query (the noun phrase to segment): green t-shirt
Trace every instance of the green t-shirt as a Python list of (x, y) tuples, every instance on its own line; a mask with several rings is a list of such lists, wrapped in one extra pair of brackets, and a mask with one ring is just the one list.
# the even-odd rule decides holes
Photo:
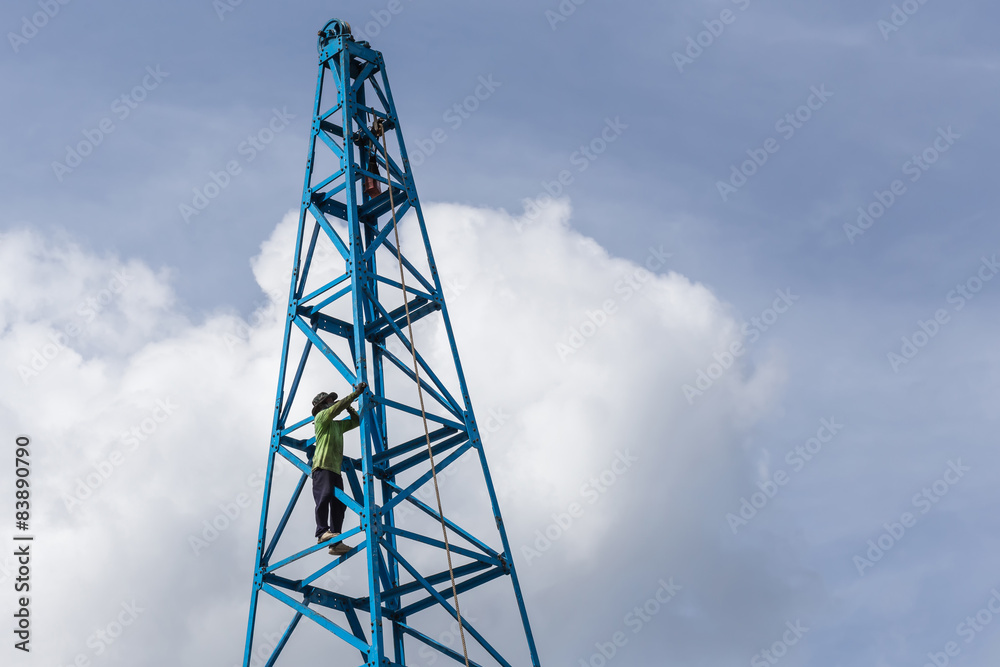
[(343, 454), (343, 434), (348, 431), (359, 426), (360, 422), (359, 417), (351, 415), (348, 419), (334, 420), (334, 417), (347, 407), (354, 397), (345, 397), (317, 414), (314, 421), (316, 441), (312, 464), (312, 469), (326, 469), (340, 474)]

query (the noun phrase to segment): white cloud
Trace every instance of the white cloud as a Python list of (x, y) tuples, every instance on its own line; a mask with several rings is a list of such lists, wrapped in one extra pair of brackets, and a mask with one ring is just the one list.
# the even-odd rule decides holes
[[(711, 291), (664, 267), (654, 274), (607, 251), (569, 227), (569, 205), (551, 204), (534, 221), (517, 220), (505, 212), (443, 204), (427, 206), (426, 217), (480, 426), (492, 423), (486, 446), (536, 633), (550, 665), (588, 657), (595, 639), (671, 575), (686, 587), (671, 610), (719, 611), (725, 600), (704, 589), (735, 576), (720, 538), (734, 480), (747, 473), (735, 441), (769, 406), (784, 377), (779, 363), (764, 359), (751, 371), (737, 363), (692, 407), (680, 389), (738, 334), (733, 316)], [(297, 215), (284, 217), (251, 265), (267, 299), (247, 325), (232, 312), (216, 312), (197, 323), (182, 318), (169, 285), (170, 272), (83, 251), (68, 240), (21, 230), (0, 236), (0, 358), (10, 375), (0, 390), (1, 432), (32, 435), (34, 524), (38, 535), (33, 608), (39, 629), (36, 660), (66, 665), (80, 652), (97, 661), (91, 632), (115, 619), (123, 602), (135, 600), (144, 610), (106, 653), (99, 664), (194, 664), (230, 664), (240, 655), (259, 510), (259, 473), (265, 464), (287, 286)], [(445, 509), (456, 516), (471, 515), (481, 488), (472, 459), (444, 483)], [(544, 551), (525, 552), (575, 502), (580, 514)], [(438, 328), (423, 333), (424, 354), (441, 366), (451, 359)], [(635, 640), (655, 642), (671, 626), (699, 635), (697, 620), (659, 620), (660, 629)], [(402, 244), (412, 254), (420, 241), (412, 224), (403, 224)], [(208, 524), (229, 512), (231, 525), (210, 542)], [(305, 545), (311, 540), (307, 511), (292, 522)], [(586, 589), (600, 598), (599, 612), (579, 611)], [(764, 566), (744, 562), (739, 575), (767, 577)], [(70, 511), (65, 494), (85, 495), (88, 475), (94, 490)], [(88, 298), (106, 299), (91, 318), (80, 311)], [(471, 518), (486, 536), (493, 534), (489, 517)], [(188, 538), (201, 534), (206, 544), (196, 556)], [(492, 617), (498, 610), (471, 606), (467, 613)], [(125, 271), (125, 285), (111, 290), (115, 274)], [(289, 486), (295, 475), (286, 472), (279, 484)], [(570, 625), (559, 614), (578, 614)]]

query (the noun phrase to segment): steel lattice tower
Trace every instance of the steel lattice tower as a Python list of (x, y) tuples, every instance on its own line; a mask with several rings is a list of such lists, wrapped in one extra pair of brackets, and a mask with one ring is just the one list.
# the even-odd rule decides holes
[[(438, 473), (466, 454), (480, 463), (498, 534), (490, 538), (503, 546), (495, 549), (446, 517), (458, 596), (509, 575), (528, 650), (514, 664), (540, 664), (448, 315), (381, 53), (352, 38), (348, 24), (332, 19), (319, 34), (319, 67), (308, 157), (298, 225), (263, 498), (243, 666), (250, 665), (261, 601), (272, 597), (292, 617), (265, 665), (276, 664), (303, 616), (361, 653), (361, 663), (373, 667), (407, 664), (404, 648), (423, 644), (461, 663), (464, 655), (417, 628), (429, 612), (457, 619), (438, 510), (414, 495), (432, 482), (432, 460)], [(361, 455), (351, 459), (345, 450), (343, 469), (346, 492), (336, 492), (348, 509), (342, 537), (346, 543), (361, 542), (340, 558), (326, 556), (326, 548), (303, 535), (282, 535), (307, 484), (315, 438), (312, 433), (311, 398), (299, 390), (304, 377), (317, 368), (330, 385), (332, 367), (350, 386), (365, 381), (370, 386), (359, 399)], [(420, 386), (426, 400), (433, 460), (422, 428), (418, 437), (401, 437), (400, 421), (419, 419), (422, 413), (416, 402), (418, 376), (412, 368), (404, 293), (411, 321), (432, 316), (440, 319), (455, 367), (447, 369), (460, 394), (456, 398), (416, 347)], [(367, 595), (353, 596), (320, 587), (319, 578), (362, 558), (367, 568)], [(299, 478), (276, 525), (267, 522), (272, 499), (281, 504), (274, 480), (277, 465), (294, 465)], [(393, 243), (395, 221), (418, 225), (423, 252), (411, 260)], [(512, 664), (464, 614), (461, 621), (470, 645), (502, 666)], [(438, 526), (421, 532), (401, 528), (393, 517), (404, 502)], [(318, 244), (330, 243), (338, 277), (307, 286), (311, 272), (320, 273)], [(293, 553), (277, 560), (274, 553), (283, 537)], [(385, 395), (403, 382), (410, 390), (406, 398)], [(303, 574), (287, 574), (311, 561), (322, 563)], [(399, 281), (399, 264), (407, 270), (405, 293)], [(412, 548), (422, 549), (423, 556), (408, 556)], [(313, 508), (308, 496), (301, 503)]]

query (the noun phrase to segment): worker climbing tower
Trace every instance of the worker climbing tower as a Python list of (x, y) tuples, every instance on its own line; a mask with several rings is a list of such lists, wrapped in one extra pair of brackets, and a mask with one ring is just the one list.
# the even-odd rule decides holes
[[(419, 647), (426, 665), (429, 651), (465, 664), (540, 665), (451, 325), (381, 53), (352, 37), (348, 23), (332, 19), (318, 35), (319, 66), (309, 148), (296, 239), (261, 514), (243, 666), (282, 664), (304, 631), (339, 646), (370, 667), (418, 664), (407, 654)], [(367, 383), (358, 405), (360, 454), (354, 458), (348, 443), (343, 460), (344, 489), (336, 495), (348, 508), (341, 540), (351, 549), (339, 557), (328, 553), (332, 540), (317, 545), (312, 537), (312, 498), (302, 493), (308, 483), (314, 446), (311, 391)], [(439, 476), (454, 471), (448, 484), (492, 507), (486, 536), (460, 526), (442, 506)], [(465, 614), (464, 601), (484, 599), (479, 587), (488, 587), (491, 600), (508, 597), (509, 616)], [(460, 644), (433, 632), (447, 622)], [(490, 635), (500, 627), (508, 628), (501, 647)], [(288, 529), (307, 515), (309, 531)], [(281, 466), (295, 470), (294, 484), (280, 474)], [(523, 638), (511, 643), (510, 628), (514, 627)], [(401, 247), (401, 226), (411, 247)], [(465, 501), (448, 507), (462, 514)], [(475, 461), (459, 470), (458, 461)]]

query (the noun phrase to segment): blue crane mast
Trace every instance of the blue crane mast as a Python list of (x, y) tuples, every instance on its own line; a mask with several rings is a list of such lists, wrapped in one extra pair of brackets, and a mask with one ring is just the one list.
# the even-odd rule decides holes
[[(331, 19), (318, 34), (319, 69), (291, 277), (257, 545), (243, 666), (259, 655), (268, 667), (278, 663), (303, 617), (331, 635), (370, 667), (407, 666), (407, 649), (421, 645), (463, 664), (540, 664), (505, 529), (465, 379), (381, 53), (352, 37), (348, 23)], [(287, 530), (310, 475), (314, 444), (310, 399), (300, 388), (321, 376), (326, 383), (335, 374), (351, 385), (368, 384), (359, 399), (360, 456), (343, 456), (344, 489), (335, 492), (348, 509), (342, 543), (358, 542), (344, 554), (330, 559), (326, 543), (315, 544)], [(497, 534), (480, 538), (444, 515), (437, 475), (464, 457), (479, 463)], [(511, 617), (522, 639), (519, 659), (504, 657), (487, 628), (462, 615), (461, 598), (489, 585), (492, 599), (512, 592)], [(435, 317), (454, 362), (433, 366), (418, 351), (412, 323)], [(323, 585), (338, 568), (359, 567), (367, 572), (367, 589), (355, 595)], [(258, 618), (266, 605), (290, 618), (279, 639), (266, 644), (259, 640)], [(431, 635), (431, 627), (450, 616), (462, 639), (461, 651)], [(297, 481), (286, 502), (274, 479), (277, 467), (290, 465), (298, 472)], [(409, 237), (422, 246), (415, 254), (403, 252), (398, 237), (405, 220), (420, 231)], [(426, 522), (422, 527), (400, 525), (398, 512), (405, 504)], [(420, 499), (419, 491), (434, 486), (437, 506)], [(275, 523), (270, 515), (272, 503), (282, 510)], [(424, 429), (406, 436), (407, 428), (422, 422)], [(322, 260), (324, 246), (333, 260)]]

